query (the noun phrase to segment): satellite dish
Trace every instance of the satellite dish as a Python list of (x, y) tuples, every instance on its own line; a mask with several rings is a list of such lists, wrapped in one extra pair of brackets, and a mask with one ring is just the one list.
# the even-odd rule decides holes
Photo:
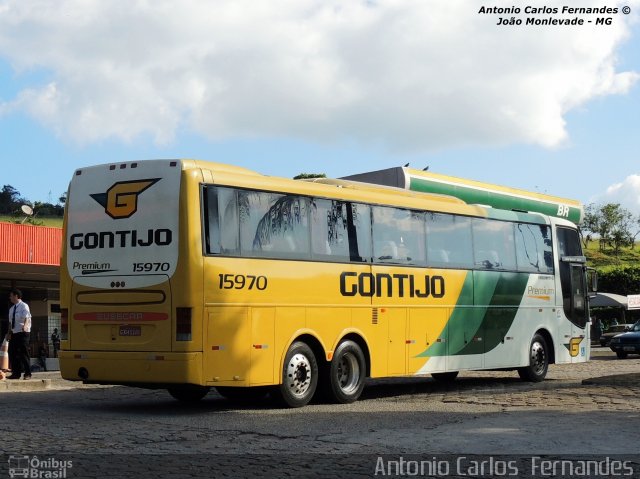
[(24, 204), (26, 205), (22, 205), (21, 208), (22, 212), (26, 215), (23, 219), (21, 223), (22, 225), (26, 221), (28, 217), (32, 216), (34, 213), (33, 209), (31, 206)]

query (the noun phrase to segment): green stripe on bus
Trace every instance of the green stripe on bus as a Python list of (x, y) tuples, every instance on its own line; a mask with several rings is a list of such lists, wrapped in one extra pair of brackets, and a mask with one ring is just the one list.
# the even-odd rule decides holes
[[(475, 333), (474, 338), (481, 339), (468, 342), (463, 348), (452, 354), (482, 354), (491, 351), (501, 343), (513, 323), (524, 294), (530, 275), (526, 273), (499, 273), (483, 271), (474, 271), (476, 290), (476, 304), (484, 304), (488, 306), (478, 309), (484, 312), (482, 322), (479, 329)], [(492, 293), (488, 290), (478, 292), (478, 284), (492, 284), (497, 279)]]
[(473, 271), (468, 271), (456, 305), (440, 337), (446, 340), (443, 342), (436, 342), (429, 347), (417, 357), (447, 356), (447, 349), (451, 350), (451, 345), (448, 344), (449, 338), (455, 338), (460, 334), (459, 330), (465, 324), (477, 324), (478, 328), (482, 322), (482, 313), (473, 307), (474, 299)]
[(441, 335), (447, 341), (433, 344), (418, 356), (423, 357), (454, 355), (482, 354), (490, 351), (500, 344), (514, 321), (528, 282), (529, 274), (503, 272), (475, 271), (468, 273), (456, 306)]
[(510, 210), (533, 211), (545, 214), (549, 216), (565, 218), (574, 223), (579, 224), (582, 219), (582, 211), (578, 208), (565, 205), (561, 205), (568, 208), (568, 214), (559, 215), (561, 203), (551, 203), (531, 198), (521, 197), (493, 191), (485, 191), (481, 189), (426, 180), (414, 177), (410, 177), (409, 189), (415, 191), (441, 194), (453, 196), (462, 200), (469, 204), (475, 204), (486, 205), (501, 209)]

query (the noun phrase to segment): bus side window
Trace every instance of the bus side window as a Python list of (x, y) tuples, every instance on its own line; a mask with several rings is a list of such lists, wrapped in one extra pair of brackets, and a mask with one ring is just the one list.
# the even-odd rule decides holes
[(373, 216), (374, 257), (376, 261), (384, 263), (388, 262), (396, 264), (425, 264), (425, 244), (424, 213), (399, 208), (387, 207), (373, 207)]
[(430, 259), (430, 261), (436, 264), (444, 264), (449, 263), (449, 255), (447, 251), (443, 249), (428, 249), (428, 256)]
[(515, 229), (516, 235), (516, 244), (517, 266), (518, 271), (548, 274), (553, 272), (553, 260), (550, 233), (549, 227), (545, 225), (527, 224), (517, 224)]
[(312, 257), (319, 260), (349, 262), (349, 242), (347, 228), (347, 203), (335, 200), (319, 199), (313, 199), (311, 207), (311, 235)]
[(433, 267), (462, 268), (473, 268), (471, 229), (471, 223), (470, 218), (448, 214), (432, 213), (426, 213), (427, 246), (428, 248), (427, 265)]
[(221, 250), (220, 243), (220, 231), (218, 211), (218, 192), (216, 187), (206, 187), (203, 195), (205, 211), (205, 250), (207, 254), (220, 254)]
[(309, 198), (265, 192), (244, 192), (239, 193), (239, 202), (245, 208), (241, 217), (241, 240), (243, 256), (291, 259), (310, 259), (309, 218)]
[(203, 197), (205, 204), (205, 248), (206, 254), (237, 254), (238, 250), (238, 221), (236, 195), (235, 189), (207, 186)]
[(229, 188), (216, 188), (218, 191), (218, 211), (220, 235), (220, 253), (225, 254), (238, 254), (239, 250), (239, 233), (238, 210), (237, 194), (236, 190)]
[(364, 262), (371, 263), (372, 253), (372, 225), (371, 227), (372, 215), (371, 208), (369, 205), (354, 203), (347, 203), (347, 230), (349, 241), (349, 258), (351, 262), (361, 263)]
[(493, 269), (504, 270), (517, 270), (514, 230), (514, 224), (510, 222), (482, 219), (472, 219), (474, 255), (474, 260), (476, 268), (493, 270)]

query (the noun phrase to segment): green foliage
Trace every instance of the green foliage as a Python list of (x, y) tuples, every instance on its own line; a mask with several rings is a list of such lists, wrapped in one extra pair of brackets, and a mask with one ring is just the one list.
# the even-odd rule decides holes
[(27, 200), (20, 197), (20, 193), (15, 188), (10, 185), (4, 185), (0, 193), (0, 214), (11, 214), (20, 208), (21, 205), (27, 203)]
[(326, 178), (326, 174), (324, 173), (302, 173), (292, 178), (295, 180), (304, 179), (325, 178)]
[(635, 248), (631, 247), (627, 248), (621, 248), (617, 254), (612, 246), (608, 248), (603, 246), (597, 240), (590, 243), (585, 249), (585, 253), (588, 265), (595, 268), (598, 273), (598, 291), (613, 293), (624, 295), (631, 294), (640, 294), (640, 252)]
[(617, 268), (623, 268), (629, 266), (633, 266), (640, 263), (640, 249), (633, 247), (623, 247), (616, 253), (612, 247), (607, 248), (602, 246), (599, 240), (588, 242), (588, 244), (584, 250), (590, 266), (595, 268), (599, 271), (609, 270)]
[(43, 216), (62, 217), (64, 213), (64, 206), (60, 205), (61, 204), (54, 205), (50, 203), (35, 202), (33, 208), (35, 212), (38, 216)]
[(61, 217), (43, 217), (38, 216), (34, 218), (30, 217), (25, 219), (24, 214), (20, 216), (16, 214), (17, 215), (0, 215), (0, 222), (31, 224), (31, 225), (42, 226), (57, 227), (62, 228), (63, 218)]
[[(623, 247), (628, 246), (633, 246), (635, 238), (639, 233), (640, 220), (619, 204), (615, 203), (609, 203), (601, 205), (591, 204), (585, 208), (585, 218), (582, 227), (582, 231), (588, 232), (598, 236), (600, 240), (599, 244), (601, 252), (608, 247), (613, 248), (614, 255), (618, 255)], [(583, 238), (586, 245), (591, 235), (587, 235), (587, 238)]]
[[(4, 185), (0, 192), (0, 221), (38, 225), (42, 225), (46, 224), (45, 218), (59, 218), (59, 221), (53, 221), (55, 225), (61, 224), (64, 213), (64, 204), (66, 200), (66, 193), (60, 197), (58, 204), (39, 202), (32, 203), (28, 200), (22, 197), (16, 189), (10, 185)], [(34, 215), (26, 217), (21, 208), (24, 204), (32, 207)]]
[(627, 266), (629, 267), (611, 269), (611, 270), (598, 273), (598, 290), (604, 292), (609, 292), (624, 295), (640, 293), (640, 266)]

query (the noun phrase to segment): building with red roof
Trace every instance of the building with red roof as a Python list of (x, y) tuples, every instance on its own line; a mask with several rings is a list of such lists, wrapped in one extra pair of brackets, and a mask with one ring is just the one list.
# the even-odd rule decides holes
[(29, 305), (32, 315), (32, 331), (31, 335), (32, 349), (36, 350), (41, 342), (47, 341), (51, 357), (53, 350), (50, 339), (54, 328), (60, 329), (59, 275), (62, 238), (62, 228), (9, 223), (0, 222), (0, 287), (5, 295), (5, 306), (0, 309), (1, 332), (3, 337), (8, 325), (8, 311), (11, 305), (8, 299), (9, 289), (17, 288), (22, 291), (24, 301)]

